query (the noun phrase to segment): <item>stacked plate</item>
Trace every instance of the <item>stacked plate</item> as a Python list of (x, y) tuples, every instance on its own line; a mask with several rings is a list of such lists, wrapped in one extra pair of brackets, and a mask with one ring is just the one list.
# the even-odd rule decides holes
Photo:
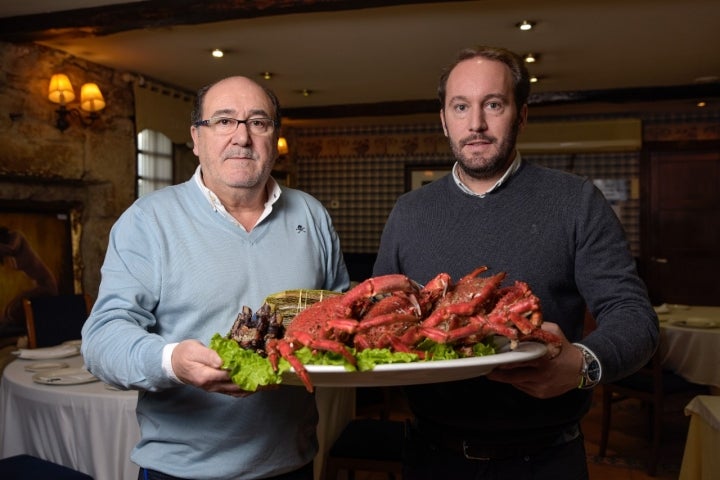
[(42, 360), (57, 359), (75, 356), (80, 353), (80, 340), (72, 340), (56, 346), (42, 348), (26, 349), (22, 348), (13, 352), (19, 358), (33, 360)]
[(58, 369), (51, 369), (48, 371), (42, 370), (31, 377), (37, 383), (52, 385), (74, 385), (95, 382), (99, 380), (84, 368), (62, 368)]

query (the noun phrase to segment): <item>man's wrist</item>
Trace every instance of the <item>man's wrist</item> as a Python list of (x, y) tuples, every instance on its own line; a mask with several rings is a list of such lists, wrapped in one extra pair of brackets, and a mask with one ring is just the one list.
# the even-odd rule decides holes
[(578, 389), (590, 389), (594, 387), (599, 383), (602, 376), (602, 367), (595, 353), (587, 347), (579, 343), (574, 343), (573, 345), (580, 350), (583, 360), (579, 374)]
[(184, 383), (176, 375), (172, 366), (172, 354), (174, 349), (179, 343), (171, 343), (163, 346), (162, 357), (162, 368), (164, 372), (170, 379), (176, 383), (180, 384)]

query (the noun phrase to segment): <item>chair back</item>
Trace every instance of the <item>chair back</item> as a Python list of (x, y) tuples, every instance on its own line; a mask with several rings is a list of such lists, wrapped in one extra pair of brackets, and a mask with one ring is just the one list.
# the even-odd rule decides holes
[(76, 340), (81, 338), (81, 328), (88, 317), (92, 306), (92, 302), (88, 294), (68, 294), (66, 295), (44, 296), (23, 299), (23, 305), (25, 313), (29, 348), (37, 348), (54, 346), (69, 340)]
[(637, 399), (651, 406), (648, 410), (651, 442), (646, 470), (649, 476), (655, 476), (660, 458), (660, 451), (663, 419), (666, 402), (673, 396), (691, 398), (708, 390), (707, 386), (695, 384), (686, 380), (679, 375), (662, 367), (662, 361), (659, 352), (655, 352), (650, 361), (642, 368), (629, 376), (612, 383), (603, 384), (601, 432), (599, 448), (599, 457), (605, 457), (607, 450), (610, 429), (612, 404), (629, 399)]

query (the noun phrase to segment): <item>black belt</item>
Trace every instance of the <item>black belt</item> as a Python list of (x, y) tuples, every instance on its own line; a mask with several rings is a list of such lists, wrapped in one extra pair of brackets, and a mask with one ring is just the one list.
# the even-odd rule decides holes
[(506, 442), (488, 443), (488, 436), (481, 439), (467, 437), (446, 432), (429, 432), (421, 427), (420, 432), (432, 446), (440, 450), (458, 453), (471, 460), (495, 460), (514, 458), (521, 458), (527, 456), (534, 456), (546, 449), (568, 443), (580, 436), (580, 429), (578, 424), (574, 424), (565, 428), (541, 435), (533, 435), (531, 440), (521, 432), (517, 435), (523, 439), (519, 442)]

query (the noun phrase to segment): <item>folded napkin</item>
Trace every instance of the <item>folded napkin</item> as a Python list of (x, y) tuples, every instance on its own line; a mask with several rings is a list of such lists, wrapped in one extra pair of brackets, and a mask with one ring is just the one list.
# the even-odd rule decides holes
[(64, 344), (52, 347), (29, 349), (20, 349), (12, 353), (23, 359), (30, 359), (39, 360), (63, 358), (78, 355), (80, 351), (79, 349), (79, 345), (67, 344)]
[(666, 304), (664, 303), (656, 307), (654, 307), (654, 309), (657, 314), (670, 313), (670, 307)]

